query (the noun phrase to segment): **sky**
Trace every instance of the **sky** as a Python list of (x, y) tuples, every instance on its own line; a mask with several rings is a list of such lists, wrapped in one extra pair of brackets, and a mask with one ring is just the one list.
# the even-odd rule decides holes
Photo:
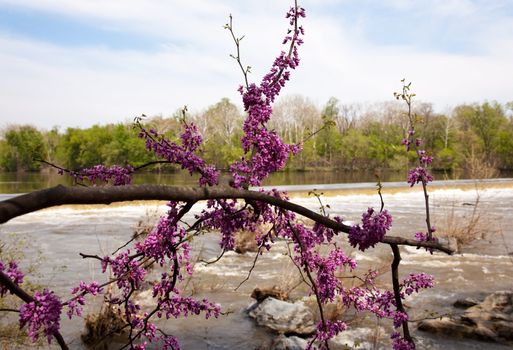
[[(286, 0), (0, 0), (0, 128), (15, 124), (32, 124), (42, 129), (91, 126), (95, 124), (126, 122), (141, 114), (169, 116), (186, 104), (191, 111), (200, 111), (226, 97), (241, 106), (237, 89), (243, 78), (234, 60), (228, 57), (235, 49), (229, 34), (223, 27), (232, 13), (235, 33), (245, 38), (240, 42), (243, 63), (252, 67), (249, 81), (258, 83), (282, 48), (281, 42), (288, 25), (284, 15), (293, 2)], [(400, 90), (402, 77), (413, 82), (412, 87), (420, 100), (433, 103), (436, 111), (444, 112), (459, 104), (496, 100), (502, 103), (513, 101), (513, 0), (304, 0), (301, 4), (306, 10), (307, 16), (302, 23), (305, 29), (305, 43), (300, 49), (301, 62), (284, 91), (284, 95), (300, 94), (308, 97), (321, 108), (332, 95), (344, 103), (368, 103), (392, 100), (394, 91)]]

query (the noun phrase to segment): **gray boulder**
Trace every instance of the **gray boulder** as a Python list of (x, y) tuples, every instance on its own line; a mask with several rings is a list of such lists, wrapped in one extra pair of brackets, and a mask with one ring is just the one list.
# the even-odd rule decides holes
[(513, 292), (507, 291), (500, 291), (487, 296), (484, 301), (467, 309), (464, 314), (458, 317), (444, 317), (434, 320), (426, 320), (419, 323), (418, 328), (420, 330), (435, 333), (449, 335), (453, 337), (470, 338), (486, 341), (505, 343), (509, 343), (513, 342)]
[(303, 350), (307, 347), (308, 341), (299, 337), (295, 336), (287, 337), (281, 334), (274, 341), (271, 347), (271, 350)]
[(316, 329), (314, 321), (314, 317), (310, 309), (302, 302), (291, 303), (268, 297), (258, 304), (250, 308), (249, 312), (249, 316), (255, 319), (257, 324), (271, 329), (277, 332), (285, 334), (310, 335), (314, 333)]
[(479, 301), (475, 299), (471, 298), (467, 298), (463, 299), (459, 299), (454, 302), (453, 306), (456, 308), (466, 309), (468, 308), (476, 305), (479, 304)]

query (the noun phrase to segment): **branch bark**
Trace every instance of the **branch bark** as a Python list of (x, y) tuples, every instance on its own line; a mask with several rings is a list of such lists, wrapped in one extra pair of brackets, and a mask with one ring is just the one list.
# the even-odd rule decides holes
[[(299, 205), (259, 191), (232, 188), (227, 186), (207, 187), (178, 187), (158, 185), (101, 186), (95, 187), (68, 187), (60, 185), (54, 187), (25, 194), (0, 202), (0, 225), (16, 217), (43, 209), (61, 205), (84, 204), (110, 204), (116, 202), (143, 200), (157, 200), (193, 202), (204, 200), (229, 198), (253, 201), (259, 201), (291, 211), (315, 221), (327, 227), (340, 232), (349, 233), (350, 226), (335, 221), (327, 217)], [(390, 244), (403, 245), (434, 249), (449, 254), (455, 253), (448, 246), (435, 242), (421, 242), (411, 239), (393, 236), (385, 236), (383, 243)]]
[[(400, 294), (399, 274), (398, 270), (401, 258), (399, 247), (395, 244), (390, 244), (393, 254), (394, 258), (391, 265), (393, 286), (394, 294), (396, 305), (397, 310), (406, 314), (406, 311), (402, 303), (402, 300)], [(410, 334), (408, 323), (408, 321), (403, 321), (402, 323), (404, 339), (413, 344), (413, 340)]]

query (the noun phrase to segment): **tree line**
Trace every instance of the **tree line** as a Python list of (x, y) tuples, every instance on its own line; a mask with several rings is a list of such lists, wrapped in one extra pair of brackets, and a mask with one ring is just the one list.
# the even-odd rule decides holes
[[(406, 169), (410, 160), (415, 158), (415, 154), (406, 155), (400, 143), (408, 131), (408, 117), (403, 105), (393, 102), (370, 104), (344, 104), (335, 98), (331, 98), (321, 109), (304, 96), (294, 95), (283, 98), (276, 103), (270, 125), (288, 143), (302, 143), (304, 151), (290, 161), (287, 168), (291, 170), (326, 169), (362, 170), (385, 169)], [(137, 132), (129, 122), (94, 126), (84, 129), (76, 128), (41, 130), (29, 125), (14, 125), (4, 128), (0, 137), (0, 168), (4, 171), (40, 171), (44, 166), (40, 159), (71, 169), (78, 169), (100, 164), (108, 165), (128, 163), (136, 167), (156, 159), (145, 148), (145, 142), (137, 137)], [(513, 103), (485, 102), (481, 104), (460, 105), (445, 113), (436, 113), (431, 103), (417, 103), (414, 112), (417, 123), (416, 135), (434, 157), (433, 168), (437, 170), (451, 171), (479, 167), (488, 167), (507, 170), (513, 169)], [(243, 154), (240, 141), (244, 116), (240, 109), (228, 99), (224, 98), (202, 112), (186, 114), (186, 118), (196, 124), (204, 139), (204, 159), (222, 169)], [(181, 110), (169, 117), (153, 117), (142, 120), (147, 126), (163, 131), (171, 140), (179, 137)]]

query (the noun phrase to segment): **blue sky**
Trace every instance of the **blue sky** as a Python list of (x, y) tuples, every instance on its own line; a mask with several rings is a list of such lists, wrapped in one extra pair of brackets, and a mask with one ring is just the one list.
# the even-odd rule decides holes
[[(169, 115), (186, 103), (191, 110), (200, 110), (226, 96), (239, 104), (236, 89), (242, 78), (228, 55), (234, 50), (228, 34), (222, 27), (229, 14), (233, 14), (236, 31), (246, 35), (242, 48), (243, 60), (253, 67), (252, 81), (258, 82), (281, 48), (280, 43), (287, 26), (283, 15), (292, 2), (283, 0), (189, 0), (0, 0), (0, 127), (15, 123), (28, 123), (47, 128), (54, 126), (89, 126), (96, 123), (123, 122), (143, 113), (150, 115)], [(491, 100), (513, 101), (513, 0), (305, 0), (302, 5), (307, 9), (305, 45), (301, 49), (302, 62), (284, 94), (304, 94), (320, 107), (333, 95), (344, 103), (377, 102), (391, 99), (392, 92), (400, 88), (400, 78), (411, 80), (420, 99), (433, 103), (441, 113), (458, 104)]]

